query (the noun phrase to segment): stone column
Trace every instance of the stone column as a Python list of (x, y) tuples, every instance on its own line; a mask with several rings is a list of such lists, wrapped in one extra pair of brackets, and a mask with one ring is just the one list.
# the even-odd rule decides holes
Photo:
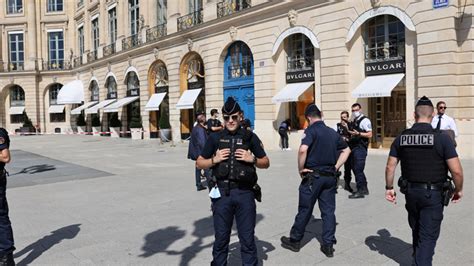
[(25, 44), (27, 44), (28, 48), (28, 56), (25, 61), (25, 69), (29, 70), (33, 70), (35, 67), (35, 61), (37, 58), (37, 47), (36, 24), (36, 19), (35, 0), (28, 0), (26, 4), (27, 4), (26, 13), (27, 11), (27, 28)]

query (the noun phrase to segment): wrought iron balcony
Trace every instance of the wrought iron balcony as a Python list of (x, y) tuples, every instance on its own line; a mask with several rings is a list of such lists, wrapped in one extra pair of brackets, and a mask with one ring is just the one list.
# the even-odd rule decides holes
[(251, 0), (227, 0), (217, 3), (217, 14), (218, 18), (224, 17), (240, 11), (251, 7)]
[(314, 69), (314, 57), (310, 56), (302, 56), (298, 55), (296, 56), (288, 56), (287, 59), (287, 71), (289, 72), (296, 71), (309, 70)]
[(87, 61), (88, 63), (93, 61), (97, 60), (98, 56), (97, 55), (97, 51), (91, 51), (87, 53)]
[(228, 67), (228, 79), (233, 79), (244, 78), (252, 75), (252, 71), (251, 64), (250, 62), (247, 62), (240, 65), (233, 65)]
[(166, 36), (167, 32), (167, 24), (165, 23), (160, 25), (159, 25), (149, 29), (147, 29), (146, 34), (146, 41), (148, 42), (152, 42), (159, 39), (160, 38)]
[(67, 70), (72, 69), (72, 65), (71, 62), (63, 60), (64, 59), (57, 59), (59, 60), (47, 61), (43, 61), (43, 70)]
[(116, 51), (116, 44), (114, 43), (111, 44), (104, 47), (103, 48), (103, 57), (109, 56), (115, 53)]
[(83, 59), (82, 59), (83, 57), (82, 56), (78, 56), (78, 57), (73, 58), (73, 67), (78, 67), (82, 65), (83, 63)]
[(194, 12), (178, 18), (177, 20), (178, 26), (178, 31), (180, 31), (188, 29), (193, 27), (196, 25), (203, 23), (203, 14), (202, 9)]
[(16, 62), (7, 62), (3, 63), (3, 68), (2, 66), (1, 72), (5, 72), (20, 71), (24, 71), (24, 62), (22, 61), (18, 61)]
[(139, 46), (141, 44), (141, 40), (140, 39), (139, 34), (134, 34), (136, 35), (133, 35), (123, 39), (122, 42), (122, 50), (127, 50), (132, 48), (135, 47)]

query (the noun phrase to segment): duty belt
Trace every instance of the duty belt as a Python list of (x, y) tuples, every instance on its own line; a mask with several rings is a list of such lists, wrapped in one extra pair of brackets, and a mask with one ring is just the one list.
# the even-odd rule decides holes
[(429, 190), (442, 191), (443, 189), (443, 183), (436, 183), (434, 184), (424, 183), (408, 182), (408, 188), (425, 189)]
[(321, 176), (330, 177), (335, 177), (336, 175), (336, 173), (328, 171), (322, 171), (318, 169), (314, 168), (310, 169), (314, 172), (311, 173), (314, 174)]
[(217, 181), (217, 185), (219, 188), (228, 189), (234, 189), (238, 188), (243, 189), (252, 189), (252, 186), (244, 184), (240, 184), (239, 182), (228, 180), (219, 180)]

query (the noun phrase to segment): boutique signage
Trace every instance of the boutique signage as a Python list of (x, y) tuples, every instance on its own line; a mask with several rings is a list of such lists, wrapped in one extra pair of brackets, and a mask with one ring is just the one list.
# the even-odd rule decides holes
[(405, 64), (404, 59), (399, 59), (401, 60), (392, 60), (388, 61), (374, 62), (366, 63), (365, 66), (365, 72), (366, 76), (380, 75), (387, 74), (401, 73), (405, 73)]
[(314, 70), (305, 70), (301, 71), (297, 71), (287, 72), (286, 75), (286, 82), (289, 83), (294, 83), (303, 82), (314, 81), (315, 79), (315, 77)]

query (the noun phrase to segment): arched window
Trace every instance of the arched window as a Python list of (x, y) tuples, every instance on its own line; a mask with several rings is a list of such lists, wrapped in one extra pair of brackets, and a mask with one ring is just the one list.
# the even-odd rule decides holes
[(107, 99), (116, 99), (117, 97), (117, 84), (114, 78), (115, 77), (109, 76), (106, 81), (107, 93)]
[(135, 72), (132, 71), (128, 73), (127, 82), (127, 97), (132, 96), (139, 96), (139, 81), (138, 77)]
[(251, 52), (249, 48), (244, 42), (238, 42), (234, 44), (229, 48), (230, 63), (228, 67), (228, 79), (232, 79), (246, 77), (254, 75), (252, 72), (253, 60)]
[(287, 54), (287, 71), (289, 72), (306, 70), (310, 70), (314, 69), (314, 47), (309, 38), (303, 34), (299, 33), (297, 34), (293, 34), (288, 37)]
[[(58, 83), (51, 85), (49, 91), (49, 102), (50, 106), (53, 105), (57, 105), (57, 97), (59, 92), (62, 87), (62, 85)], [(62, 113), (50, 113), (50, 122), (65, 122), (65, 113), (64, 108)]]
[(396, 17), (389, 15), (381, 15), (383, 16), (378, 16), (371, 19), (365, 23), (364, 35), (365, 47), (365, 59), (367, 62), (388, 60), (401, 59), (405, 58), (405, 25)]
[(99, 101), (99, 87), (96, 81), (92, 81), (90, 86), (91, 96), (91, 101)]
[(18, 85), (14, 85), (10, 90), (10, 106), (25, 106), (25, 93), (23, 89), (19, 86)]

